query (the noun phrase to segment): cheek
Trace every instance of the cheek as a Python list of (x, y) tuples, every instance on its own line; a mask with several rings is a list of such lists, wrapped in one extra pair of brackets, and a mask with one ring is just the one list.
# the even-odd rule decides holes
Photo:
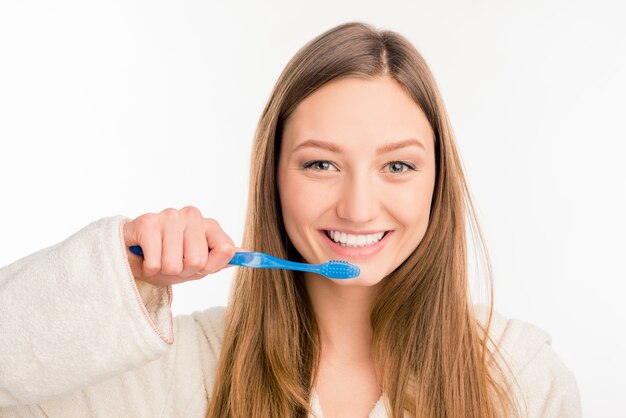
[(287, 174), (279, 179), (279, 191), (284, 224), (287, 230), (290, 235), (298, 231), (306, 231), (312, 222), (322, 213), (325, 202), (329, 198), (323, 194), (323, 188), (318, 187), (314, 187), (305, 179), (300, 178), (295, 174), (291, 175)]
[(386, 200), (386, 207), (392, 215), (406, 230), (410, 232), (409, 237), (417, 239), (421, 239), (428, 225), (431, 201), (432, 199), (432, 186), (430, 182), (420, 182), (408, 189), (390, 191)]

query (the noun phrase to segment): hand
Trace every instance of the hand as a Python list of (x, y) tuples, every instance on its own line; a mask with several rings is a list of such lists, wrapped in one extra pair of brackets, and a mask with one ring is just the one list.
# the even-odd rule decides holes
[[(203, 217), (199, 209), (192, 206), (187, 206), (179, 210), (170, 207), (157, 214), (147, 213), (125, 223), (123, 227), (124, 242), (132, 273), (135, 279), (165, 286), (198, 279), (227, 267), (232, 267), (228, 263), (240, 248), (234, 246), (233, 240), (223, 231), (216, 220)], [(135, 244), (141, 246), (144, 257), (136, 255), (128, 249)]]

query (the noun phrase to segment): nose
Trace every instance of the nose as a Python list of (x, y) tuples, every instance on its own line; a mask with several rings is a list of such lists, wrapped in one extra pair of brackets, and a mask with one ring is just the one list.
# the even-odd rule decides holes
[(344, 186), (336, 208), (336, 212), (338, 217), (352, 224), (365, 224), (374, 219), (378, 216), (380, 209), (380, 204), (379, 197), (374, 182), (370, 181), (365, 174), (346, 181)]

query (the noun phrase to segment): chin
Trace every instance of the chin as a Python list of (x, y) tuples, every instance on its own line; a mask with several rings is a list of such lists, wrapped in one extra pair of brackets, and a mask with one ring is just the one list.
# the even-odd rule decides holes
[(359, 276), (354, 278), (348, 279), (327, 279), (332, 281), (336, 284), (342, 286), (353, 286), (368, 287), (375, 286), (379, 284), (384, 280), (385, 276), (374, 274), (369, 274), (362, 272)]

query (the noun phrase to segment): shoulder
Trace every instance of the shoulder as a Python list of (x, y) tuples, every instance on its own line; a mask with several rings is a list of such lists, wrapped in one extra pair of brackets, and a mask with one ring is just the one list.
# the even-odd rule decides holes
[[(533, 324), (519, 319), (505, 317), (494, 309), (489, 332), (489, 336), (493, 343), (505, 354), (514, 374), (517, 374), (529, 366), (533, 366), (537, 356), (541, 351), (551, 347), (552, 340), (551, 335), (544, 330)], [(485, 327), (488, 320), (489, 311), (488, 307), (482, 304), (476, 304), (474, 307), (475, 316), (481, 326)]]
[[(496, 346), (502, 357), (499, 361), (503, 364), (503, 368), (508, 382), (512, 384), (518, 399), (527, 410), (530, 416), (565, 417), (577, 417), (581, 415), (579, 393), (575, 377), (571, 371), (563, 362), (553, 348), (551, 335), (540, 327), (523, 320), (505, 317), (494, 309), (489, 334), (491, 341), (489, 345), (491, 350)], [(474, 308), (476, 318), (482, 326), (486, 325), (489, 313), (488, 307), (478, 303)]]
[(194, 311), (189, 317), (189, 321), (193, 321), (194, 325), (199, 328), (204, 336), (209, 342), (218, 355), (222, 344), (225, 326), (225, 317), (227, 306), (213, 306), (201, 311)]
[(195, 311), (189, 315), (189, 319), (196, 323), (205, 335), (217, 339), (222, 340), (224, 332), (225, 322), (226, 306), (212, 306), (201, 311)]
[(193, 350), (197, 350), (200, 357), (208, 357), (212, 364), (216, 362), (220, 355), (224, 332), (226, 306), (213, 306), (201, 311), (195, 311), (190, 314), (182, 314), (174, 317), (174, 330), (176, 342), (175, 343), (179, 351)]

